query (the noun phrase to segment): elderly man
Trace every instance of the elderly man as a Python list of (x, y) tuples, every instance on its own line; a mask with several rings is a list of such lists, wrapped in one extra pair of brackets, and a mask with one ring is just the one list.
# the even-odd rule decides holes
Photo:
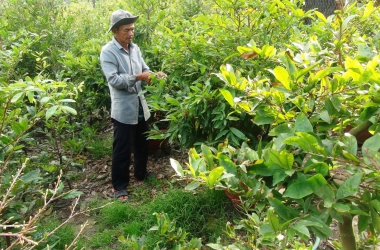
[[(112, 31), (114, 36), (110, 42), (103, 47), (100, 56), (100, 61), (102, 70), (108, 82), (111, 98), (111, 118), (113, 123), (114, 133), (112, 165), (111, 175), (113, 188), (111, 195), (121, 201), (125, 201), (129, 198), (126, 189), (129, 184), (130, 177), (129, 168), (131, 160), (131, 154), (132, 148), (134, 153), (134, 176), (141, 181), (149, 177), (153, 177), (156, 175), (147, 173), (147, 165), (149, 148), (149, 144), (146, 133), (149, 129), (147, 121), (151, 115), (145, 97), (141, 92), (145, 84), (150, 83), (150, 76), (152, 73), (144, 61), (141, 54), (140, 48), (132, 42), (134, 34), (134, 23), (139, 18), (124, 10), (117, 10), (111, 14), (111, 24), (108, 32)], [(157, 72), (161, 75), (166, 75), (161, 72)]]

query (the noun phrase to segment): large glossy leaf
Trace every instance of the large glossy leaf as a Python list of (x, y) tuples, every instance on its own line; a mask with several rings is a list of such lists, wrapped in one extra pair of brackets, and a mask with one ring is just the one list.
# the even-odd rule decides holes
[(230, 127), (230, 131), (239, 138), (242, 139), (246, 139), (246, 136), (239, 130), (233, 127)]
[(262, 115), (257, 114), (256, 116), (255, 114), (254, 120), (253, 120), (255, 124), (260, 125), (271, 124), (275, 121), (275, 117), (274, 117), (271, 115), (264, 116)]
[(20, 101), (25, 95), (25, 93), (24, 92), (20, 92), (16, 94), (15, 94), (11, 100), (12, 103), (16, 103)]
[(291, 90), (292, 88), (292, 86), (289, 74), (286, 69), (280, 66), (277, 66), (274, 70), (270, 70), (270, 71), (276, 78), (287, 90)]
[(364, 109), (360, 114), (360, 119), (363, 121), (369, 120), (371, 118), (379, 111), (379, 107), (375, 107), (372, 106), (368, 107), (364, 108)]
[(294, 82), (296, 79), (297, 74), (298, 76), (298, 71), (296, 67), (289, 54), (287, 53), (285, 53), (280, 56), (280, 59), (286, 67), (287, 71), (290, 73), (290, 77)]
[(289, 124), (285, 123), (284, 123), (282, 124), (281, 124), (277, 126), (276, 126), (269, 132), (269, 136), (277, 136), (283, 133), (292, 133), (292, 131), (294, 131)]
[(298, 132), (313, 132), (313, 127), (310, 122), (307, 118), (305, 114), (304, 113), (300, 113), (296, 120), (295, 125), (295, 131)]
[(268, 198), (268, 200), (271, 206), (274, 207), (276, 214), (280, 216), (279, 217), (286, 221), (293, 219), (290, 212), (286, 206), (279, 200), (274, 198)]
[(226, 101), (233, 107), (235, 106), (234, 102), (233, 97), (229, 91), (225, 89), (219, 89), (219, 90), (222, 94)]
[(66, 199), (71, 199), (76, 198), (81, 195), (83, 194), (83, 192), (78, 190), (74, 190), (76, 189), (72, 190), (61, 198)]
[(61, 106), (62, 110), (64, 110), (74, 115), (78, 115), (77, 114), (76, 110), (68, 106)]
[(237, 167), (232, 161), (229, 157), (223, 154), (218, 154), (217, 157), (219, 161), (219, 166), (223, 166), (227, 173), (237, 174)]
[(380, 233), (380, 217), (377, 211), (372, 207), (370, 207), (370, 211), (372, 222), (372, 224), (375, 229), (377, 233)]
[(370, 216), (359, 215), (358, 218), (358, 232), (361, 233), (368, 228), (370, 217)]
[(327, 207), (331, 207), (332, 204), (335, 198), (335, 194), (332, 188), (321, 174), (316, 174), (308, 179), (307, 181), (313, 192), (315, 194), (324, 200), (324, 206)]
[(296, 146), (307, 152), (312, 152), (320, 154), (326, 155), (326, 153), (325, 149), (321, 146), (319, 144), (316, 138), (312, 135), (308, 133), (302, 132), (297, 132), (296, 135), (285, 139), (283, 142), (284, 144)]
[(170, 158), (170, 162), (172, 167), (179, 176), (182, 177), (184, 176), (183, 168), (182, 167), (178, 161), (172, 158)]
[(222, 167), (216, 167), (218, 168), (214, 168), (210, 173), (207, 179), (207, 183), (209, 188), (213, 188), (216, 183), (217, 183), (219, 179), (222, 175), (225, 169)]
[(267, 216), (268, 222), (270, 226), (275, 232), (279, 230), (279, 220), (276, 215), (273, 207), (270, 207), (267, 212)]
[(209, 147), (204, 144), (202, 144), (201, 147), (202, 152), (204, 157), (205, 157), (207, 164), (207, 170), (211, 170), (213, 168), (214, 162), (214, 158), (212, 153)]
[(362, 150), (363, 155), (365, 163), (369, 165), (374, 165), (378, 168), (380, 168), (380, 153), (378, 152), (380, 148), (380, 136), (379, 132), (368, 139), (363, 143)]
[(22, 182), (27, 183), (29, 183), (36, 180), (40, 179), (39, 175), (40, 173), (40, 171), (38, 170), (33, 170), (24, 175), (20, 178)]
[(310, 237), (310, 233), (309, 230), (306, 226), (299, 223), (297, 223), (291, 226), (292, 230), (293, 229), (300, 234), (302, 234), (299, 236), (305, 235), (303, 236)]
[(361, 183), (361, 179), (363, 175), (363, 173), (358, 173), (351, 176), (346, 180), (343, 183), (339, 188), (336, 194), (336, 198), (337, 200), (342, 199), (349, 196), (353, 195), (358, 191), (360, 183)]
[(284, 192), (284, 197), (288, 197), (294, 199), (301, 199), (313, 193), (313, 191), (309, 185), (310, 184), (306, 181), (302, 181), (290, 185), (287, 189), (285, 193)]
[(47, 110), (46, 115), (46, 120), (48, 120), (52, 117), (50, 116), (53, 116), (58, 108), (58, 105), (55, 105), (51, 107)]
[(195, 189), (199, 187), (200, 185), (201, 184), (197, 181), (193, 181), (185, 187), (185, 190), (189, 190), (190, 191)]
[(293, 164), (294, 162), (294, 158), (293, 154), (289, 153), (285, 150), (279, 152), (273, 149), (269, 149), (267, 152), (267, 157), (268, 155), (267, 162), (268, 160), (269, 164), (273, 164), (281, 167), (285, 169), (292, 169)]

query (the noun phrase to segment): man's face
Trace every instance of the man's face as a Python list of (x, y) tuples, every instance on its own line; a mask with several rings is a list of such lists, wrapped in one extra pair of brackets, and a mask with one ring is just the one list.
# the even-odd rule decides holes
[(120, 26), (118, 30), (114, 29), (113, 32), (118, 42), (122, 45), (126, 45), (130, 44), (134, 35), (134, 23), (130, 23), (132, 24), (128, 24)]

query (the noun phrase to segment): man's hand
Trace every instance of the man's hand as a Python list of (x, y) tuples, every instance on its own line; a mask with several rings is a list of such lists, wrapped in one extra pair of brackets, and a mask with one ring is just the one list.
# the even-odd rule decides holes
[(151, 79), (150, 78), (151, 72), (143, 72), (136, 75), (136, 80), (139, 81), (144, 81), (148, 83), (150, 83)]

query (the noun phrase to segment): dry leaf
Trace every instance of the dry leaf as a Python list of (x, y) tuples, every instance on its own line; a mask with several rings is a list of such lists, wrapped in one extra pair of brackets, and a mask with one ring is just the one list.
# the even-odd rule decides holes
[(242, 58), (247, 60), (250, 59), (257, 57), (259, 55), (254, 51), (249, 51), (251, 52), (246, 52), (241, 55)]

